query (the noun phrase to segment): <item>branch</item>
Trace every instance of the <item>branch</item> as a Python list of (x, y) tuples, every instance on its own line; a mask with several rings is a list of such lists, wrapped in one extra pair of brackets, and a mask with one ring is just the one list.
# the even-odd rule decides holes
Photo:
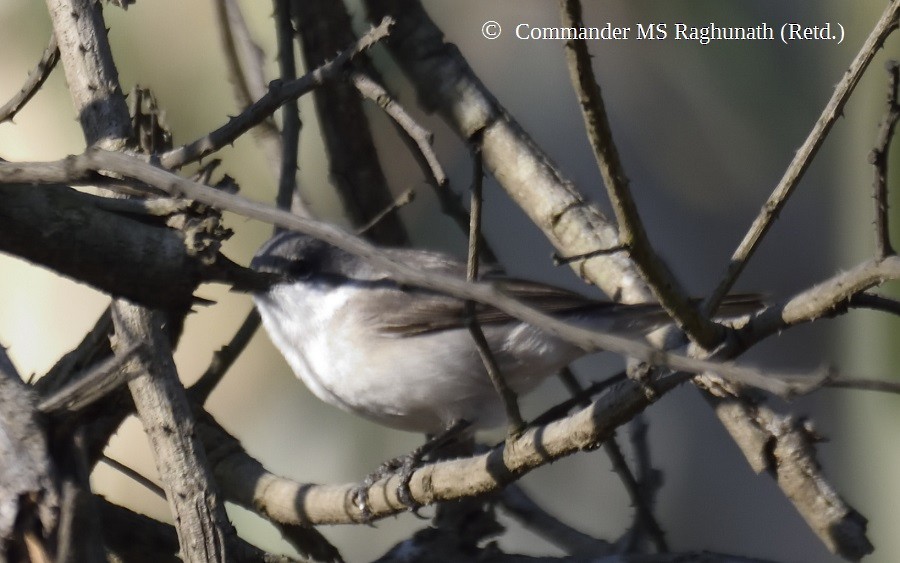
[(0, 106), (0, 123), (13, 120), (15, 116), (39, 90), (51, 73), (59, 59), (59, 51), (55, 35), (51, 35), (50, 41), (37, 65), (28, 75), (25, 82), (18, 93), (2, 106)]
[(38, 188), (17, 183), (0, 185), (0, 198), (4, 203), (0, 208), (0, 251), (19, 256), (112, 295), (125, 297), (152, 307), (187, 310), (193, 302), (192, 294), (199, 282), (220, 277), (220, 265), (227, 267), (221, 257), (205, 258), (186, 239), (184, 234), (161, 223), (157, 224), (139, 220), (137, 216), (108, 211), (102, 205), (107, 199), (82, 193), (62, 185), (49, 185)]
[[(443, 33), (426, 14), (420, 3), (414, 0), (365, 0), (370, 19), (390, 14), (398, 20), (386, 44), (394, 57), (416, 88), (420, 102), (427, 111), (437, 111), (466, 143), (480, 132), (485, 169), (493, 175), (504, 190), (526, 213), (563, 256), (575, 256), (618, 245), (618, 233), (597, 206), (588, 202), (481, 82), (455, 46), (444, 42)], [(625, 255), (599, 256), (574, 264), (574, 271), (607, 294), (622, 302), (648, 302), (653, 298), (634, 266)]]
[(126, 103), (118, 78), (100, 8), (91, 0), (46, 0), (53, 26), (53, 31), (58, 43), (67, 84), (75, 112), (78, 117), (88, 146), (97, 144), (109, 150), (123, 149), (131, 135), (131, 123)]
[(661, 367), (696, 373), (711, 371), (731, 380), (784, 396), (805, 392), (816, 387), (821, 377), (798, 374), (778, 374), (730, 364), (722, 364), (663, 351), (644, 343), (614, 334), (580, 328), (538, 311), (508, 296), (491, 283), (472, 284), (456, 277), (426, 272), (396, 261), (371, 244), (328, 223), (302, 218), (285, 211), (185, 179), (128, 155), (91, 148), (86, 153), (55, 162), (34, 164), (0, 162), (0, 182), (80, 182), (102, 170), (135, 180), (138, 187), (148, 185), (174, 196), (187, 198), (219, 209), (308, 234), (365, 259), (390, 273), (397, 282), (411, 285), (490, 305), (519, 319), (569, 341), (587, 352), (604, 350)]
[[(846, 308), (854, 296), (866, 290), (890, 280), (900, 279), (900, 256), (890, 255), (882, 259), (872, 259), (820, 283), (802, 292), (782, 303), (774, 305), (754, 317), (743, 327), (735, 332), (735, 338), (732, 342), (739, 347), (735, 351), (740, 352), (764, 338), (777, 334), (790, 327), (810, 322), (823, 317), (831, 316)], [(729, 355), (737, 352), (729, 351)]]
[[(216, 11), (218, 27), (226, 62), (234, 89), (236, 102), (242, 110), (265, 95), (267, 82), (263, 72), (264, 54), (258, 45), (254, 43), (239, 4), (236, 0), (216, 0), (213, 4)], [(267, 118), (251, 131), (264, 153), (275, 178), (279, 177), (282, 150), (279, 130), (272, 118)]]
[[(608, 389), (595, 403), (565, 418), (537, 428), (528, 429), (519, 437), (500, 444), (484, 454), (468, 458), (436, 462), (416, 469), (410, 481), (410, 491), (414, 501), (421, 505), (476, 496), (499, 490), (532, 470), (579, 451), (596, 449), (619, 427), (651, 403), (639, 385), (627, 379)], [(210, 425), (204, 418), (199, 433), (210, 451), (217, 479), (229, 499), (243, 506), (250, 507), (275, 522), (305, 525), (352, 523), (364, 521), (365, 517), (352, 501), (352, 493), (359, 484), (327, 485), (303, 484), (271, 474), (258, 462), (246, 454), (237, 442), (226, 442), (221, 429)], [(392, 476), (375, 482), (368, 490), (370, 516), (377, 519), (405, 511), (408, 507), (396, 496), (400, 477)], [(686, 379), (676, 373), (657, 377), (653, 382), (661, 397)], [(214, 451), (209, 444), (219, 444)]]
[[(369, 122), (361, 100), (354, 86), (347, 80), (328, 82), (312, 94), (328, 161), (329, 177), (340, 200), (345, 214), (355, 229), (370, 223), (373, 215), (388, 207), (393, 199), (385, 173), (379, 160)], [(355, 39), (350, 13), (344, 3), (330, 0), (284, 0), (290, 3), (306, 67), (312, 68), (322, 63), (337, 50)], [(409, 244), (409, 237), (398, 215), (388, 215), (365, 233), (366, 237), (385, 246), (404, 246)], [(361, 57), (346, 67), (348, 72), (367, 67), (365, 57)]]
[[(299, 140), (301, 125), (298, 102), (295, 98), (287, 101), (281, 106), (282, 118), (280, 169), (277, 194), (275, 200), (276, 206), (282, 209), (291, 209), (297, 193), (297, 179)], [(275, 0), (275, 25), (278, 47), (278, 61), (281, 80), (285, 82), (296, 80), (297, 74), (294, 52), (294, 43), (295, 33), (292, 22), (291, 0)], [(306, 216), (312, 216), (304, 204), (300, 214)]]
[(716, 308), (732, 287), (798, 184), (836, 121), (842, 114), (843, 108), (875, 54), (889, 34), (897, 27), (897, 19), (900, 12), (900, 0), (892, 0), (889, 4), (845, 73), (806, 140), (796, 153), (782, 178), (770, 196), (733, 255), (719, 284), (704, 305), (704, 312), (708, 313)]
[(192, 142), (159, 155), (159, 161), (164, 168), (176, 169), (202, 158), (233, 142), (241, 135), (270, 116), (286, 101), (296, 99), (338, 76), (347, 62), (385, 37), (392, 23), (391, 18), (385, 18), (380, 24), (361, 37), (356, 43), (333, 59), (297, 80), (286, 82), (275, 81), (270, 83), (268, 92), (239, 115), (231, 119), (224, 125), (210, 133)]
[[(594, 77), (591, 65), (591, 58), (585, 39), (571, 39), (565, 43), (570, 76), (576, 92), (590, 143), (616, 216), (619, 231), (618, 240), (641, 271), (654, 294), (679, 327), (704, 348), (714, 347), (721, 339), (721, 327), (699, 314), (674, 274), (656, 253), (648, 238), (629, 187), (629, 183), (614, 142), (600, 87)], [(584, 29), (580, 0), (560, 0), (562, 27)]]
[(218, 495), (203, 449), (195, 434), (193, 416), (174, 364), (171, 348), (163, 332), (158, 313), (120, 301), (113, 309), (113, 321), (117, 340), (115, 354), (121, 357), (128, 348), (138, 343), (144, 348), (143, 356), (126, 362), (126, 370), (135, 375), (129, 385), (139, 415), (151, 445), (156, 463), (177, 528), (179, 543), (186, 561), (231, 561), (235, 555), (237, 535), (228, 519)]
[(432, 147), (433, 139), (433, 134), (417, 123), (411, 115), (376, 81), (362, 72), (353, 72), (350, 76), (351, 81), (361, 95), (374, 102), (391, 118), (403, 135), (403, 139), (414, 146), (415, 150), (411, 151), (422, 169), (430, 179), (430, 183), (437, 189), (441, 190), (446, 188), (449, 181)]
[[(235, 533), (217, 496), (199, 443), (193, 435), (189, 408), (175, 368), (171, 347), (161, 328), (162, 314), (127, 301), (119, 300), (112, 305), (112, 316), (116, 334), (115, 350), (121, 357), (135, 341), (144, 344), (147, 356), (127, 362), (127, 369), (139, 375), (128, 383), (144, 427), (150, 439), (158, 469), (166, 490), (177, 528), (183, 558), (188, 562), (233, 560), (238, 551)], [(130, 118), (121, 89), (108, 40), (100, 6), (91, 0), (47, 0), (71, 96), (88, 144), (114, 150), (122, 149), (132, 137)]]
[(900, 81), (900, 65), (895, 61), (888, 61), (887, 68), (889, 75), (889, 83), (887, 101), (887, 107), (881, 125), (876, 146), (870, 154), (869, 161), (875, 167), (874, 190), (875, 214), (876, 258), (881, 259), (894, 253), (890, 240), (890, 235), (888, 225), (888, 201), (887, 174), (889, 149), (896, 125), (900, 116), (900, 104), (898, 104), (898, 81)]

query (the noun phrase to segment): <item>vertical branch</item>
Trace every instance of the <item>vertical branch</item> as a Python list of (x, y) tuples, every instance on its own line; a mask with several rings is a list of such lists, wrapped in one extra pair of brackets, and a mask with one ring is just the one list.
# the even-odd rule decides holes
[[(509, 386), (498, 365), (476, 316), (475, 301), (466, 301), (467, 325), (488, 375), (504, 406), (508, 424), (508, 436), (513, 437), (519, 436), (525, 427), (519, 408), (516, 394)], [(474, 164), (467, 264), (467, 279), (471, 282), (478, 280), (481, 214), (482, 208), (483, 166), (480, 149), (476, 144), (473, 150)]]
[[(620, 245), (627, 249), (631, 257), (643, 274), (654, 294), (680, 327), (696, 342), (705, 348), (715, 345), (720, 336), (717, 326), (699, 314), (688, 298), (687, 294), (675, 276), (654, 250), (648, 238), (630, 190), (628, 181), (614, 141), (600, 87), (593, 75), (591, 60), (586, 41), (582, 39), (566, 40), (566, 56), (568, 60), (571, 79), (578, 98), (590, 142), (618, 222)], [(560, 0), (562, 26), (569, 28), (584, 28), (580, 0)]]
[[(331, 81), (312, 92), (328, 157), (330, 175), (347, 215), (354, 227), (367, 224), (373, 215), (390, 206), (393, 200), (385, 175), (378, 157), (372, 133), (359, 94), (349, 81)], [(291, 11), (300, 41), (306, 68), (313, 69), (333, 57), (335, 53), (356, 40), (350, 16), (344, 3), (331, 0), (291, 0)], [(391, 214), (380, 221), (367, 232), (367, 238), (386, 246), (402, 246), (408, 243), (408, 236), (397, 214)]]
[(187, 562), (233, 561), (236, 535), (226, 516), (212, 477), (205, 454), (195, 432), (195, 425), (189, 402), (179, 381), (170, 346), (164, 333), (158, 314), (139, 306), (120, 301), (113, 309), (113, 322), (117, 338), (115, 353), (121, 355), (132, 345), (141, 343), (146, 351), (143, 357), (127, 361), (126, 370), (139, 375), (128, 383), (145, 431), (148, 437), (173, 515), (183, 556)]
[(880, 260), (894, 253), (890, 240), (888, 213), (888, 159), (889, 149), (900, 114), (900, 105), (897, 100), (898, 92), (898, 81), (900, 81), (900, 66), (897, 61), (892, 60), (887, 63), (886, 68), (889, 74), (888, 90), (886, 111), (881, 124), (876, 145), (870, 154), (869, 161), (874, 167), (875, 238), (876, 246), (876, 258)]
[(100, 8), (92, 0), (46, 0), (61, 55), (61, 59), (71, 97), (88, 145), (98, 145), (107, 150), (117, 150), (123, 148), (130, 136), (131, 128), (130, 118), (113, 59)]
[[(268, 92), (267, 81), (263, 70), (264, 56), (261, 48), (254, 43), (240, 6), (236, 0), (215, 0), (213, 4), (217, 17), (221, 41), (230, 78), (234, 88), (234, 95), (239, 107), (243, 110), (262, 97)], [(264, 153), (275, 178), (279, 178), (282, 149), (279, 130), (273, 119), (269, 117), (251, 130)]]
[[(172, 509), (184, 560), (190, 562), (233, 560), (236, 553), (235, 534), (219, 499), (202, 447), (193, 431), (193, 419), (172, 358), (171, 347), (162, 331), (158, 313), (119, 298), (113, 305), (112, 315), (116, 336), (116, 352), (121, 355), (134, 341), (146, 346), (147, 358), (128, 361), (130, 368), (141, 375), (128, 384), (154, 451), (156, 463)], [(131, 122), (108, 41), (100, 5), (91, 0), (47, 0), (53, 26), (74, 107), (78, 113), (87, 143), (111, 150), (123, 149), (131, 136)]]
[[(641, 486), (628, 465), (617, 440), (616, 432), (613, 432), (608, 439), (604, 441), (603, 447), (612, 464), (613, 468), (622, 481), (636, 513), (636, 523), (634, 532), (638, 532), (638, 523), (646, 529), (657, 551), (663, 553), (669, 551), (664, 532), (655, 517), (649, 504), (642, 493)], [(573, 397), (583, 397), (579, 402), (582, 406), (589, 406), (591, 401), (585, 393), (583, 387), (569, 368), (565, 368), (560, 373), (560, 379)]]
[[(291, 99), (281, 106), (282, 116), (282, 148), (279, 181), (275, 205), (282, 209), (291, 209), (295, 198), (299, 140), (301, 124), (297, 99)], [(291, 18), (291, 0), (275, 0), (275, 18), (278, 43), (278, 59), (281, 81), (296, 80), (297, 74), (294, 53), (294, 40), (295, 34)], [(308, 211), (303, 209), (305, 216), (309, 216)]]

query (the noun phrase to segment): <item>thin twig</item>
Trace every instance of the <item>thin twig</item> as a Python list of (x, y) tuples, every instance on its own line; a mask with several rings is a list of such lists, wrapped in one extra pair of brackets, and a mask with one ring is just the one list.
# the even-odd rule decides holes
[(900, 12), (900, 0), (892, 0), (885, 10), (840, 81), (818, 120), (802, 145), (795, 154), (794, 158), (731, 258), (719, 284), (704, 304), (703, 311), (707, 314), (714, 312), (723, 299), (729, 292), (795, 189), (836, 121), (842, 114), (843, 108), (874, 56), (887, 37), (897, 26), (897, 19)]
[(236, 140), (240, 135), (270, 116), (286, 101), (298, 98), (329, 80), (336, 78), (348, 61), (387, 36), (393, 20), (387, 16), (380, 24), (369, 31), (350, 47), (328, 62), (302, 77), (289, 82), (273, 82), (265, 95), (227, 123), (208, 134), (192, 142), (159, 155), (159, 161), (162, 166), (169, 169), (176, 169), (202, 158)]
[[(240, 6), (237, 0), (216, 0), (213, 4), (216, 12), (218, 28), (228, 70), (234, 89), (234, 94), (239, 108), (243, 110), (267, 93), (267, 81), (264, 72), (264, 52), (253, 40)], [(279, 130), (273, 118), (268, 117), (250, 131), (263, 150), (274, 179), (279, 179), (282, 149)]]
[(190, 398), (198, 404), (204, 404), (212, 392), (218, 385), (224, 375), (245, 348), (256, 332), (260, 324), (260, 315), (254, 307), (249, 313), (229, 343), (222, 347), (215, 353), (209, 365), (204, 373), (188, 390)]
[(446, 189), (448, 179), (432, 147), (433, 137), (432, 133), (417, 123), (413, 117), (386, 91), (383, 86), (362, 72), (354, 72), (349, 76), (353, 84), (364, 97), (376, 103), (393, 121), (399, 129), (404, 133), (403, 138), (411, 142), (417, 149), (412, 152), (423, 171), (429, 176), (433, 185), (437, 189)]
[[(504, 375), (501, 371), (475, 314), (475, 301), (468, 300), (466, 304), (467, 325), (488, 376), (503, 404), (506, 413), (508, 426), (508, 437), (513, 438), (519, 436), (526, 426), (519, 410), (517, 395), (508, 384)], [(484, 172), (480, 150), (476, 143), (473, 153), (473, 180), (471, 194), (471, 208), (467, 263), (467, 281), (474, 283), (479, 279), (479, 255), (481, 235), (482, 193)]]
[[(604, 443), (603, 448), (611, 462), (614, 470), (620, 478), (635, 509), (637, 519), (648, 532), (652, 541), (658, 552), (668, 552), (669, 548), (665, 539), (665, 535), (652, 510), (643, 495), (639, 484), (627, 462), (618, 443), (615, 431), (609, 437)], [(560, 378), (570, 393), (575, 397), (582, 396), (584, 391), (583, 387), (570, 369), (566, 368), (560, 372)], [(587, 399), (582, 399), (582, 406), (588, 406), (591, 402)]]
[(847, 302), (847, 306), (851, 308), (865, 308), (900, 316), (900, 301), (880, 295), (865, 292), (852, 295)]
[(900, 394), (900, 382), (869, 379), (859, 379), (844, 377), (835, 377), (826, 380), (823, 385), (824, 387), (872, 391), (876, 391), (894, 394)]
[[(656, 253), (648, 238), (629, 187), (629, 183), (614, 142), (600, 87), (594, 77), (591, 65), (591, 59), (585, 39), (569, 39), (565, 44), (571, 79), (578, 97), (589, 139), (618, 223), (620, 245), (628, 249), (630, 257), (637, 265), (660, 304), (669, 312), (675, 322), (693, 340), (705, 348), (711, 347), (721, 340), (722, 332), (719, 326), (699, 313), (692, 304), (686, 292), (674, 274)], [(580, 0), (560, 0), (562, 26), (568, 28), (584, 29)]]
[(412, 189), (407, 189), (394, 200), (391, 204), (376, 215), (365, 225), (356, 230), (358, 236), (363, 236), (371, 229), (377, 225), (387, 216), (397, 211), (412, 202), (415, 198), (415, 191)]
[(84, 375), (75, 376), (71, 382), (42, 400), (38, 406), (38, 410), (49, 415), (56, 415), (75, 412), (84, 409), (103, 398), (128, 381), (129, 373), (123, 369), (123, 364), (131, 360), (139, 348), (139, 343), (133, 343), (116, 356), (108, 358), (92, 368)]
[(888, 157), (890, 145), (893, 138), (896, 125), (900, 116), (900, 104), (898, 104), (898, 81), (900, 81), (900, 66), (896, 61), (890, 60), (885, 67), (889, 74), (887, 105), (881, 124), (876, 145), (870, 154), (869, 161), (874, 167), (874, 183), (875, 223), (875, 255), (878, 260), (894, 253), (890, 240), (888, 209)]
[(136, 470), (110, 457), (104, 455), (99, 459), (104, 464), (128, 477), (164, 500), (166, 500), (166, 494), (164, 489)]
[(0, 123), (12, 120), (15, 116), (37, 92), (52, 72), (59, 59), (59, 50), (56, 35), (52, 34), (48, 45), (45, 49), (40, 60), (36, 66), (28, 75), (25, 82), (20, 91), (2, 106), (0, 106)]

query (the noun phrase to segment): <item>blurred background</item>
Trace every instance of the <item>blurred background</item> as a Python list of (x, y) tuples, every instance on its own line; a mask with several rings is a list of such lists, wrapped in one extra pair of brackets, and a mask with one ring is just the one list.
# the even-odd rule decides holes
[[(584, 1), (586, 24), (632, 26), (654, 22), (731, 26), (841, 23), (846, 33), (843, 43), (718, 42), (648, 41), (591, 42), (590, 47), (619, 149), (652, 241), (687, 287), (699, 297), (711, 291), (738, 242), (819, 115), (832, 90), (885, 6), (885, 1), (796, 0), (788, 3), (770, 0), (612, 1)], [(703, 549), (794, 562), (834, 561), (769, 477), (755, 475), (695, 389), (686, 385), (647, 410), (652, 455), (665, 476), (656, 512), (673, 550)], [(738, 291), (762, 291), (779, 300), (870, 257), (873, 245), (870, 153), (887, 92), (883, 62), (898, 55), (898, 39), (892, 36), (881, 51), (794, 196), (738, 284)], [(210, 399), (209, 410), (271, 471), (303, 481), (337, 483), (358, 481), (384, 461), (420, 445), (423, 437), (381, 428), (317, 401), (294, 376), (261, 331)], [(570, 83), (561, 42), (517, 40), (515, 25), (558, 26), (558, 6), (545, 0), (425, 0), (426, 9), (511, 114), (588, 197), (607, 205)], [(138, 84), (153, 90), (179, 145), (201, 136), (237, 112), (221, 51), (211, 2), (141, 1), (126, 11), (106, 8), (110, 39), (125, 91)], [(900, 537), (895, 530), (900, 494), (894, 470), (900, 463), (897, 435), (900, 402), (893, 396), (851, 391), (824, 391), (778, 408), (810, 417), (829, 441), (820, 446), (820, 459), (841, 494), (867, 518), (875, 552), (867, 561), (900, 561)], [(41, 374), (84, 336), (108, 302), (107, 296), (11, 257), (0, 255), (0, 339), (22, 374)], [(793, 330), (756, 348), (744, 360), (759, 366), (809, 370), (830, 364), (851, 375), (891, 378), (897, 322), (878, 314), (856, 313)], [(600, 538), (615, 539), (629, 527), (633, 510), (604, 453), (576, 455), (529, 474), (521, 483), (538, 501), (567, 522)], [(83, 151), (84, 141), (69, 100), (60, 68), (14, 123), (0, 124), (0, 156), (10, 160), (48, 160)], [(416, 245), (465, 255), (465, 237), (441, 212), (415, 163), (385, 117), (369, 107), (380, 152), (395, 195), (413, 187), (417, 198), (400, 212)], [(551, 266), (551, 246), (489, 178), (486, 182), (485, 232), (509, 272), (591, 293), (569, 270)], [(189, 317), (176, 357), (182, 379), (188, 384), (202, 373), (215, 350), (227, 342), (252, 306), (249, 297), (206, 285), (197, 293), (217, 302)], [(50, 26), (43, 3), (0, 0), (0, 100), (16, 92), (49, 40)], [(418, 111), (414, 94), (382, 48), (374, 49), (374, 60), (400, 101), (435, 133), (435, 147), (456, 191), (465, 191), (472, 180), (467, 149), (440, 120)], [(332, 189), (310, 98), (303, 98), (300, 182), (318, 217), (344, 223)], [(371, 560), (426, 523), (407, 514), (366, 526), (322, 528), (349, 561)], [(221, 152), (222, 170), (236, 178), (247, 197), (272, 202), (276, 184), (250, 135)], [(161, 519), (169, 519), (167, 504), (123, 476), (100, 465), (93, 477), (94, 488), (114, 501)], [(155, 479), (153, 460), (138, 422), (131, 418), (114, 439), (107, 454)], [(224, 252), (244, 265), (271, 231), (269, 226), (228, 215), (226, 224), (236, 232)], [(289, 552), (272, 527), (239, 508), (228, 508), (242, 536), (269, 550)], [(243, 1), (243, 9), (274, 73), (274, 35), (270, 3)], [(509, 551), (539, 554), (558, 551), (506, 519), (509, 529), (499, 542)], [(526, 416), (534, 416), (566, 395), (552, 378), (523, 402)], [(623, 361), (600, 354), (574, 366), (584, 380), (600, 380), (618, 369)], [(480, 33), (484, 21), (497, 20), (504, 33), (492, 42)], [(354, 1), (348, 2), (359, 30), (366, 29), (364, 9)]]

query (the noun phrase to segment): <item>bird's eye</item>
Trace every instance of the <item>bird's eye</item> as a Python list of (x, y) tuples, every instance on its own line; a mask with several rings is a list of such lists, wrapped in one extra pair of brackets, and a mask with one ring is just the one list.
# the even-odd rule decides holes
[(311, 276), (313, 272), (312, 262), (305, 258), (299, 258), (301, 259), (292, 260), (287, 267), (286, 272), (291, 278), (298, 279), (305, 279)]

